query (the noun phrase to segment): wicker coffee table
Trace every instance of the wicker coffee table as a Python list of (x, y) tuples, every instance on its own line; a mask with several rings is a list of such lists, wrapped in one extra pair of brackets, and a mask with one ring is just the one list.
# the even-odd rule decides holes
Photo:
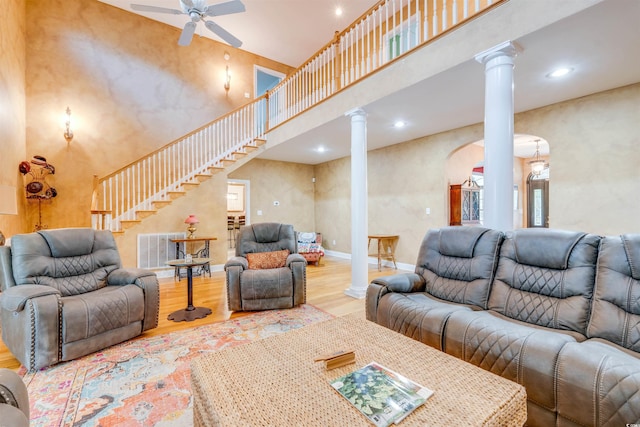
[[(371, 426), (366, 418), (329, 385), (329, 381), (375, 361), (435, 391), (430, 399), (401, 422), (401, 426), (445, 426), (453, 425), (476, 426), (523, 426), (527, 416), (525, 389), (519, 385), (483, 370), (374, 323), (363, 319), (361, 315), (348, 315), (295, 330), (277, 336), (203, 356), (192, 362), (192, 384), (194, 419), (194, 426)], [(315, 356), (346, 348), (356, 350), (356, 363), (326, 372), (323, 363), (313, 362)]]

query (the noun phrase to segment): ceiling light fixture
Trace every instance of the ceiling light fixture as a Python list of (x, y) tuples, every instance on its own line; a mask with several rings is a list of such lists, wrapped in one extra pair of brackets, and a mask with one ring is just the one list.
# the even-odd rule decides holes
[(541, 174), (544, 169), (545, 169), (546, 165), (545, 160), (540, 157), (539, 146), (539, 139), (535, 140), (536, 144), (536, 150), (534, 156), (534, 160), (530, 161), (529, 163), (531, 167), (532, 173), (537, 176)]
[(399, 120), (395, 122), (394, 125), (395, 128), (402, 128), (407, 124), (403, 121)]
[(559, 78), (565, 76), (573, 71), (573, 68), (566, 67), (562, 67), (562, 68), (555, 69), (555, 70), (547, 74), (548, 79), (549, 78)]
[(341, 16), (343, 12), (341, 8), (340, 7), (336, 7), (335, 11), (335, 15), (337, 16)]
[(320, 146), (315, 150), (319, 153), (322, 153), (326, 151), (326, 148), (324, 146)]

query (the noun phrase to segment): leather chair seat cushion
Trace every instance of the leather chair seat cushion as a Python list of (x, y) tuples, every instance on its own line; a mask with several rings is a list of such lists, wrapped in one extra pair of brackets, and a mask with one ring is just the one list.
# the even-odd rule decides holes
[(570, 343), (564, 346), (559, 356), (558, 365), (558, 408), (559, 425), (618, 425), (622, 426), (638, 422), (640, 418), (640, 356), (603, 340), (591, 339), (580, 343)]
[(519, 383), (526, 387), (529, 401), (550, 411), (555, 411), (555, 373), (558, 354), (565, 344), (585, 339), (576, 333), (563, 332), (528, 324), (503, 317), (496, 313), (485, 311), (457, 311), (452, 313), (447, 322), (444, 341), (445, 352), (503, 377)]
[(284, 297), (293, 298), (293, 277), (290, 268), (283, 267), (279, 268), (266, 270), (245, 270), (240, 277), (240, 294), (243, 301), (250, 300), (278, 298)]
[(460, 310), (472, 311), (472, 306), (462, 305), (440, 300), (426, 293), (420, 292), (403, 294), (391, 292), (382, 296), (378, 302), (376, 323), (426, 344), (439, 350), (443, 349), (442, 341), (446, 323), (452, 312)]
[(84, 294), (71, 296), (62, 298), (62, 336), (64, 344), (84, 339), (140, 321), (144, 320), (144, 295), (142, 289), (135, 285), (126, 285), (124, 286), (107, 286), (96, 291)]

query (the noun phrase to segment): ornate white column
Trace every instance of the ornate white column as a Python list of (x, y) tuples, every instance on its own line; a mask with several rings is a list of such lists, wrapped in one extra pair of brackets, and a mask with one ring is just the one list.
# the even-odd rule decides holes
[(368, 284), (368, 219), (367, 202), (368, 198), (367, 187), (367, 154), (366, 113), (361, 108), (357, 108), (344, 114), (351, 117), (351, 229), (351, 262), (352, 266), (351, 279), (351, 286), (345, 291), (346, 295), (360, 299), (365, 297)]
[(514, 58), (520, 49), (510, 41), (503, 43), (477, 55), (474, 59), (485, 65), (485, 115), (484, 124), (485, 128), (484, 147), (484, 226), (505, 231), (513, 230), (513, 163), (514, 119), (513, 92), (513, 78)]

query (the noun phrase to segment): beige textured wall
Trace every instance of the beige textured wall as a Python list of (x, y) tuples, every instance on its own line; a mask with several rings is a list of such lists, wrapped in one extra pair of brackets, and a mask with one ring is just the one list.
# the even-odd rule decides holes
[[(462, 167), (447, 167), (448, 159), (458, 148), (482, 138), (482, 127), (478, 125), (426, 137), (368, 152), (368, 213), (369, 219), (368, 232), (372, 234), (398, 234), (400, 238), (396, 250), (397, 261), (413, 264), (415, 260), (417, 249), (425, 233), (429, 228), (438, 227), (448, 223), (448, 185), (468, 176), (478, 154), (458, 156), (469, 158)], [(344, 158), (316, 166), (317, 185), (316, 196), (316, 222), (318, 231), (322, 232), (327, 249), (347, 253), (351, 253), (350, 182), (350, 158)], [(426, 208), (431, 208), (431, 214), (426, 216)]]
[[(229, 174), (229, 179), (244, 180), (250, 181), (250, 223), (267, 222), (276, 222), (293, 224), (296, 231), (315, 231), (314, 195), (317, 184), (313, 184), (314, 170), (313, 166), (288, 162), (254, 159)], [(274, 201), (280, 202), (278, 206), (274, 206)], [(258, 210), (262, 210), (262, 215), (258, 216)]]
[[(49, 227), (88, 226), (93, 175), (104, 176), (235, 108), (247, 102), (243, 93), (253, 94), (253, 65), (258, 64), (287, 74), (291, 68), (212, 40), (195, 36), (189, 47), (177, 46), (180, 30), (92, 0), (27, 0), (27, 123), (27, 156), (42, 155), (57, 168), (53, 182), (60, 195), (44, 206), (43, 220)], [(76, 138), (68, 145), (63, 138), (63, 113), (68, 105), (72, 111), (72, 127)], [(229, 65), (233, 75), (228, 97), (223, 88), (224, 52), (230, 52)], [(32, 205), (30, 223), (37, 209)]]
[[(550, 206), (551, 227), (578, 230), (602, 234), (638, 232), (638, 215), (640, 203), (635, 195), (640, 194), (640, 138), (637, 125), (640, 114), (640, 84), (636, 84), (516, 115), (515, 132), (541, 136), (549, 142), (551, 151)], [(396, 252), (398, 261), (411, 264), (415, 263), (419, 244), (427, 229), (448, 225), (448, 185), (466, 180), (472, 165), (483, 156), (477, 149), (470, 146), (456, 151), (461, 147), (483, 138), (483, 125), (478, 124), (368, 152), (369, 232), (399, 234), (400, 238)], [(327, 249), (350, 253), (350, 158), (344, 158), (316, 166), (316, 230), (323, 232)], [(515, 227), (524, 225), (526, 180), (529, 170), (526, 160), (514, 163), (514, 182), (519, 184), (519, 194), (522, 216), (517, 217)], [(431, 215), (425, 215), (425, 207), (431, 207)]]
[(547, 140), (550, 146), (550, 227), (591, 232), (601, 234), (613, 234), (640, 232), (638, 217), (640, 202), (637, 196), (640, 192), (640, 129), (638, 125), (640, 116), (640, 83), (553, 105), (516, 116), (515, 126), (516, 132), (536, 134)]
[[(7, 2), (3, 2), (0, 14), (0, 163), (0, 184), (14, 187), (21, 192), (22, 188), (22, 177), (18, 170), (18, 163), (24, 159), (26, 142), (25, 133), (26, 114), (25, 103), (25, 70), (26, 66), (25, 49), (26, 13), (24, 0), (14, 0)], [(6, 237), (23, 231), (26, 225), (24, 199), (17, 197), (18, 215), (0, 215), (0, 229)]]

